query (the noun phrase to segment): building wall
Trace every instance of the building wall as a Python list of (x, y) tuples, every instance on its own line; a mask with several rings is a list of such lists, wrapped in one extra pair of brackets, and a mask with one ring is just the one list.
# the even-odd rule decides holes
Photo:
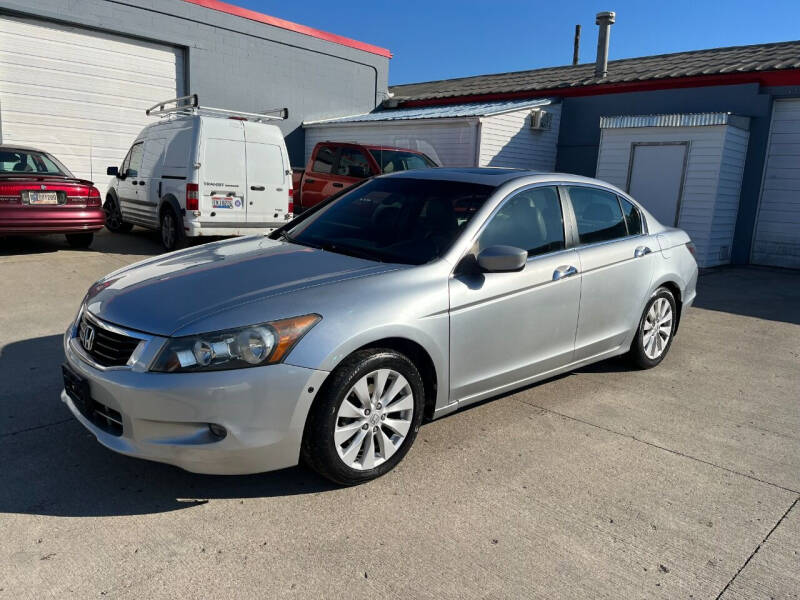
[(602, 131), (596, 176), (623, 189), (627, 188), (632, 143), (648, 142), (689, 142), (678, 222), (678, 226), (688, 233), (696, 245), (699, 264), (705, 268), (727, 263), (733, 235), (745, 152), (747, 145), (747, 132), (733, 127), (725, 126), (707, 126), (703, 127), (651, 127), (608, 129)]
[(748, 262), (766, 152), (774, 91), (760, 88), (757, 83), (739, 85), (610, 94), (563, 99), (556, 170), (590, 176), (595, 176), (600, 138), (599, 120), (601, 116), (729, 111), (736, 114), (750, 117), (750, 138), (746, 155), (732, 251), (732, 261), (739, 264)]
[(442, 166), (457, 167), (476, 166), (476, 135), (477, 119), (426, 120), (425, 119), (402, 121), (320, 125), (307, 126), (305, 139), (306, 145), (305, 156), (307, 161), (316, 143), (323, 141), (351, 142), (372, 145), (383, 145), (418, 150), (428, 155)]
[(550, 129), (538, 131), (530, 129), (531, 108), (503, 114), (481, 118), (480, 144), (478, 166), (523, 168), (547, 171), (553, 171), (556, 163), (557, 145), (560, 122), (561, 106), (557, 104), (541, 107), (553, 116)]
[[(253, 112), (275, 107), (289, 107), (289, 119), (281, 124), (292, 161), (302, 161), (304, 145), (301, 121), (368, 112), (386, 97), (388, 81), (388, 58), (284, 29), (177, 0), (128, 0), (124, 3), (104, 0), (0, 0), (0, 12), (13, 15), (32, 16), (178, 46), (184, 49), (186, 64), (186, 92), (198, 93), (201, 105)], [(166, 98), (153, 98), (153, 103)]]

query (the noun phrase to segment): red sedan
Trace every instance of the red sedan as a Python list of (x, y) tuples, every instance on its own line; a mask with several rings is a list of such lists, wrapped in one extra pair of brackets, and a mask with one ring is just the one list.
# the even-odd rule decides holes
[(77, 178), (57, 160), (47, 153), (33, 149), (0, 144), (0, 235), (64, 233), (69, 244), (77, 248), (86, 248), (92, 243), (94, 232), (102, 228), (105, 220), (99, 191), (88, 181)]

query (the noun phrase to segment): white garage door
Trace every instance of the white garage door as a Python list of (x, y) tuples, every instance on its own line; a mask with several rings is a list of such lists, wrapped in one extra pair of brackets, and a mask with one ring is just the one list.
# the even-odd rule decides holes
[(775, 100), (767, 159), (752, 252), (752, 262), (758, 264), (800, 268), (800, 99)]
[(176, 48), (39, 20), (0, 16), (0, 141), (5, 144), (24, 144), (51, 152), (78, 176), (106, 184), (105, 166), (119, 164), (136, 135), (152, 118), (145, 116), (144, 110), (155, 102), (175, 97), (183, 91), (183, 51)]

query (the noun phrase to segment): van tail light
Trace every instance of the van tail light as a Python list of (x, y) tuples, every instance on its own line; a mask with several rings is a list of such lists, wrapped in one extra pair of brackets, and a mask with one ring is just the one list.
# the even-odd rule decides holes
[(199, 210), (199, 185), (196, 183), (186, 183), (186, 211), (195, 211)]
[(30, 189), (31, 185), (11, 184), (0, 184), (0, 206), (11, 204), (21, 204), (22, 200), (21, 192), (25, 189)]
[(94, 207), (101, 206), (101, 196), (99, 190), (95, 187), (90, 187), (88, 191), (88, 197), (87, 206), (92, 206)]
[(288, 193), (289, 198), (288, 207), (288, 212), (293, 214), (294, 210), (294, 203), (293, 198), (294, 194), (294, 190), (293, 188), (289, 188)]
[(696, 247), (694, 243), (690, 241), (686, 243), (687, 250), (688, 249), (689, 250), (692, 255), (692, 256), (696, 258)]

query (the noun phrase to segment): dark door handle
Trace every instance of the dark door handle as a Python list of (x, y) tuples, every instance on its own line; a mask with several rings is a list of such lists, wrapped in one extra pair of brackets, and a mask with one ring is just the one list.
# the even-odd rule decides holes
[(266, 187), (262, 186), (250, 186), (250, 189), (253, 191), (264, 191)]
[(131, 183), (133, 185), (138, 185), (138, 181), (134, 180), (132, 180)]
[(332, 187), (338, 188), (342, 188), (343, 187), (343, 183), (338, 182), (334, 182), (332, 185)]
[(306, 180), (305, 178), (305, 183), (315, 183), (316, 181), (315, 179), (311, 179), (307, 178)]
[(139, 183), (140, 186), (144, 186), (145, 185), (145, 181), (140, 180)]

